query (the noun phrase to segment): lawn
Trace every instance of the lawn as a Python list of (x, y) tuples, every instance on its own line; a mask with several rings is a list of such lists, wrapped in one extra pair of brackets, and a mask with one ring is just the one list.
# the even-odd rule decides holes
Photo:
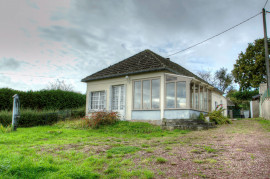
[(229, 125), (224, 125), (217, 128), (206, 131), (195, 131), (191, 132), (178, 130), (172, 131), (163, 131), (158, 127), (143, 123), (137, 123), (121, 122), (111, 126), (103, 127), (99, 129), (87, 129), (75, 128), (77, 121), (62, 122), (52, 126), (44, 126), (28, 128), (18, 128), (17, 132), (7, 133), (0, 133), (0, 178), (166, 178), (203, 178), (207, 177), (214, 178), (218, 177), (227, 178), (266, 178), (270, 176), (270, 158), (269, 123), (259, 120), (241, 120)]

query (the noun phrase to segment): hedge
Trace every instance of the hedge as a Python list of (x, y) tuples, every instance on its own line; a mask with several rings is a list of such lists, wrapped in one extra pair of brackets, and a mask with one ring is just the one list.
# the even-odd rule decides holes
[[(78, 109), (59, 111), (42, 111), (26, 109), (27, 110), (21, 110), (20, 115), (20, 117), (18, 121), (18, 127), (28, 127), (44, 125), (50, 125), (55, 123), (60, 120), (63, 120), (67, 118), (73, 118), (84, 117), (85, 115), (85, 110), (84, 108), (80, 108)], [(4, 126), (6, 126), (11, 125), (12, 117), (12, 112), (10, 111), (0, 111), (0, 123)]]
[(13, 100), (12, 96), (16, 94), (18, 94), (20, 99), (21, 108), (28, 109), (49, 110), (58, 110), (67, 109), (78, 108), (84, 106), (85, 106), (86, 99), (86, 95), (74, 92), (65, 91), (59, 90), (50, 90), (32, 91), (22, 92), (24, 91), (19, 91), (7, 88), (1, 88), (0, 91), (0, 111), (3, 110), (11, 110), (12, 108)]

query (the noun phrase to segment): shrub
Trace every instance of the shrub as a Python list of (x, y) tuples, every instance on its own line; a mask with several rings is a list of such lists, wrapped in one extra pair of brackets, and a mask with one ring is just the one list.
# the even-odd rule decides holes
[(222, 107), (220, 108), (218, 108), (208, 114), (209, 118), (211, 122), (215, 122), (215, 124), (231, 124), (231, 121), (221, 113), (225, 110)]
[(20, 99), (21, 107), (25, 109), (54, 110), (68, 109), (77, 108), (81, 107), (85, 105), (86, 95), (74, 92), (58, 90), (51, 90), (31, 91), (23, 92), (25, 91), (19, 91), (7, 88), (1, 88), (0, 91), (0, 110), (10, 110), (12, 109), (13, 99), (12, 97), (14, 94), (18, 94)]
[(89, 127), (94, 128), (99, 128), (101, 126), (105, 125), (109, 125), (114, 124), (120, 120), (119, 116), (117, 112), (112, 112), (101, 111), (97, 112), (93, 112), (91, 115), (90, 119), (86, 118), (84, 118), (85, 122), (83, 123), (85, 124)]
[(204, 117), (203, 113), (200, 112), (200, 114), (198, 118), (200, 120), (205, 121), (205, 115)]

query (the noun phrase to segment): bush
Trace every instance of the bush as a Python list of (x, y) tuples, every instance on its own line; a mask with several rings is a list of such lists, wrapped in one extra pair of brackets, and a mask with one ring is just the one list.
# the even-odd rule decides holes
[(200, 120), (205, 121), (205, 117), (201, 111), (200, 114), (198, 118)]
[[(24, 109), (20, 111), (20, 117), (18, 120), (18, 127), (29, 127), (43, 125), (50, 125), (60, 120), (64, 120), (71, 117), (72, 118), (79, 118), (85, 116), (85, 108), (77, 108), (79, 109), (68, 110), (58, 111), (46, 110), (40, 111), (38, 110)], [(7, 126), (11, 124), (12, 120), (12, 111), (3, 110), (5, 111), (0, 111), (0, 122), (3, 126)]]
[(90, 119), (86, 118), (82, 119), (85, 120), (84, 123), (87, 126), (85, 127), (98, 128), (101, 126), (105, 125), (109, 125), (114, 124), (120, 120), (119, 116), (117, 112), (109, 112), (102, 111), (98, 112), (93, 112), (91, 115)]
[(78, 108), (84, 106), (85, 106), (86, 96), (86, 95), (74, 92), (58, 90), (50, 90), (32, 91), (22, 92), (24, 91), (19, 91), (7, 88), (1, 88), (0, 91), (0, 110), (11, 110), (12, 108), (13, 100), (12, 96), (15, 94), (18, 94), (20, 99), (21, 107), (22, 108), (27, 109), (52, 110), (56, 110), (67, 109)]
[(210, 121), (211, 122), (215, 122), (215, 124), (231, 124), (231, 121), (221, 113), (225, 110), (222, 107), (213, 111), (208, 114)]

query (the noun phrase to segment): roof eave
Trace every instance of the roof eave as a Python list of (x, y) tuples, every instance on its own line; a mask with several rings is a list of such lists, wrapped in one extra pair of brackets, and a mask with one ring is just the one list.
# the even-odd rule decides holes
[(90, 79), (86, 78), (82, 79), (81, 82), (88, 82), (93, 81), (106, 79), (110, 78), (114, 78), (128, 75), (133, 75), (142, 73), (153, 72), (165, 70), (171, 71), (171, 70), (165, 67), (163, 67), (161, 68), (149, 69), (136, 71), (134, 72), (130, 72), (118, 74), (111, 75), (99, 77), (93, 78), (88, 78)]

